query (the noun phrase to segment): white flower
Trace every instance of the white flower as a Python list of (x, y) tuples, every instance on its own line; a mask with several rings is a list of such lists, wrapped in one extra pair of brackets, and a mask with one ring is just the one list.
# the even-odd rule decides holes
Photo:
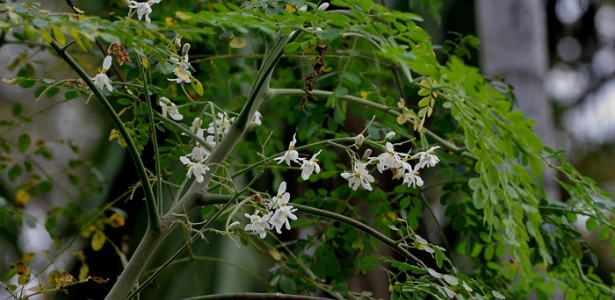
[(436, 156), (434, 151), (439, 148), (441, 147), (439, 146), (434, 146), (436, 147), (432, 147), (428, 150), (427, 151), (418, 153), (415, 157), (420, 157), (419, 162), (416, 164), (415, 169), (416, 170), (422, 169), (426, 166), (433, 167), (439, 162), (439, 158)]
[(210, 168), (205, 166), (202, 164), (198, 162), (193, 162), (185, 156), (181, 156), (183, 157), (180, 157), (180, 161), (188, 167), (187, 177), (190, 178), (192, 174), (194, 174), (196, 178), (197, 182), (202, 183), (204, 179), (204, 174), (205, 176), (206, 172), (210, 170)]
[(145, 19), (147, 23), (151, 23), (151, 19), (149, 18), (149, 14), (153, 12), (152, 11), (151, 6), (160, 2), (162, 0), (151, 0), (143, 3), (139, 3), (135, 1), (131, 1), (129, 2), (133, 5), (129, 5), (130, 8), (137, 9), (138, 19), (141, 20), (143, 16), (144, 15), (145, 15)]
[(252, 120), (248, 126), (248, 128), (253, 128), (261, 125), (261, 120), (260, 120), (262, 116), (260, 113), (261, 112), (256, 111), (254, 115)]
[(377, 167), (381, 174), (384, 170), (391, 169), (400, 169), (402, 166), (402, 159), (398, 153), (394, 151), (393, 145), (387, 141), (386, 146), (387, 152), (381, 154), (375, 158), (378, 162)]
[(366, 189), (371, 191), (372, 189), (370, 182), (374, 182), (374, 177), (369, 174), (366, 168), (366, 164), (359, 162), (354, 162), (354, 173), (345, 172), (340, 175), (349, 181), (349, 185), (353, 190), (357, 190), (358, 186), (361, 185)]
[(199, 162), (204, 160), (208, 157), (210, 153), (209, 152), (203, 145), (198, 142), (197, 141), (197, 146), (193, 148), (192, 152), (189, 154), (185, 156), (190, 157), (194, 160)]
[(267, 203), (267, 208), (271, 209), (273, 208), (277, 208), (280, 206), (280, 202), (283, 198), (290, 199), (290, 195), (286, 190), (287, 186), (285, 181), (284, 181), (280, 183), (277, 194), (271, 199), (271, 203)]
[(304, 160), (303, 159), (301, 169), (302, 171), (301, 175), (304, 180), (308, 180), (309, 178), (312, 174), (314, 172), (317, 174), (321, 173), (320, 172), (320, 166), (316, 163), (319, 161), (316, 157), (323, 151), (321, 149), (318, 153), (314, 154), (310, 160)]
[(288, 150), (284, 153), (284, 155), (280, 157), (274, 158), (275, 161), (278, 161), (278, 165), (279, 164), (285, 161), (289, 167), (290, 165), (291, 160), (292, 161), (296, 163), (299, 163), (299, 156), (298, 151), (294, 150), (296, 142), (296, 132), (293, 137), (293, 140), (290, 142)]
[(172, 79), (167, 79), (171, 81), (178, 83), (186, 82), (187, 83), (191, 83), (191, 71), (188, 69), (190, 68), (188, 52), (190, 45), (186, 43), (182, 49), (186, 53), (183, 53), (184, 57), (180, 59), (173, 57), (170, 58), (171, 63), (175, 66), (174, 73), (178, 78)]
[(405, 174), (403, 184), (407, 184), (409, 188), (411, 184), (415, 189), (417, 185), (420, 186), (418, 187), (423, 186), (424, 183), (418, 171), (418, 168), (415, 168), (415, 171), (410, 168)]
[(269, 221), (269, 217), (268, 215), (264, 216), (259, 216), (259, 211), (255, 211), (255, 215), (250, 215), (246, 213), (245, 216), (250, 219), (251, 223), (247, 225), (246, 225), (245, 229), (246, 231), (251, 230), (258, 233), (261, 239), (266, 237), (267, 232), (264, 230), (270, 230), (271, 228), (268, 222)]
[(103, 68), (100, 73), (95, 76), (95, 77), (91, 79), (93, 80), (96, 87), (100, 90), (102, 90), (105, 86), (110, 93), (113, 89), (109, 78), (106, 74), (107, 70), (108, 71), (112, 64), (112, 57), (108, 55), (108, 56), (105, 57), (103, 64)]
[(159, 100), (159, 104), (162, 108), (162, 115), (167, 118), (167, 113), (169, 114), (171, 118), (177, 121), (179, 121), (183, 119), (183, 115), (180, 114), (175, 104), (171, 102), (168, 98), (164, 97), (160, 97)]
[(215, 134), (217, 130), (217, 134), (223, 136), (227, 134), (230, 129), (231, 126), (235, 119), (235, 117), (231, 118), (229, 118), (225, 111), (224, 113), (218, 113), (218, 118), (216, 118), (214, 122), (210, 122), (207, 131), (210, 134)]
[(386, 134), (385, 139), (385, 140), (389, 140), (393, 138), (396, 134), (395, 132), (390, 132)]
[(298, 218), (293, 214), (298, 209), (294, 209), (293, 206), (287, 204), (291, 196), (286, 192), (283, 197), (278, 201), (278, 207), (269, 222), (276, 230), (281, 235), (281, 229), (285, 224), (287, 230), (290, 230), (291, 228), (289, 220), (295, 220)]

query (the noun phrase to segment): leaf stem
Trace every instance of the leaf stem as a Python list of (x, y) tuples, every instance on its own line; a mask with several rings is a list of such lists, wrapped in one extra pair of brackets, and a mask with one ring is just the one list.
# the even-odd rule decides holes
[[(348, 95), (343, 96), (335, 96), (340, 99), (357, 104), (362, 105), (383, 111), (395, 117), (401, 115), (396, 109), (357, 97)], [(450, 142), (445, 140), (431, 131), (424, 128), (423, 131), (426, 135), (444, 147), (456, 153), (459, 153), (463, 156), (475, 159), (477, 159), (465, 150), (465, 148), (459, 147)], [(271, 97), (288, 96), (301, 96), (306, 93), (300, 89), (270, 89)], [(335, 94), (334, 92), (319, 90), (313, 90), (312, 92), (313, 96), (328, 97)], [(408, 121), (413, 124), (411, 120)]]

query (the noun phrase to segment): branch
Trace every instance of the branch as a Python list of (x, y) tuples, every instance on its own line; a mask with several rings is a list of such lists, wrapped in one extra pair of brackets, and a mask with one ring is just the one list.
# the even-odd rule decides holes
[(137, 148), (122, 121), (102, 92), (96, 86), (90, 77), (68, 53), (53, 39), (50, 44), (61, 58), (80, 76), (96, 96), (125, 141), (129, 152), (135, 165), (144, 189), (147, 210), (148, 214), (149, 228), (155, 231), (159, 231), (161, 225), (159, 216), (156, 207), (154, 194), (144, 165)]
[[(401, 115), (396, 109), (357, 97), (348, 95), (343, 96), (337, 96), (339, 99), (377, 109), (396, 117)], [(445, 140), (424, 127), (423, 131), (426, 135), (444, 147), (454, 152), (470, 158), (475, 158), (464, 149), (466, 148), (459, 147), (450, 142)], [(271, 97), (286, 96), (301, 96), (306, 93), (300, 89), (270, 89)], [(313, 90), (312, 92), (313, 96), (328, 97), (335, 94), (333, 92), (320, 90)], [(408, 121), (413, 124), (411, 120)]]
[(221, 294), (207, 295), (188, 298), (182, 300), (194, 300), (217, 299), (243, 299), (247, 300), (270, 299), (275, 299), (298, 300), (331, 300), (331, 298), (315, 297), (311, 296), (295, 295), (291, 295), (279, 293), (237, 293), (233, 294)]
[(124, 271), (105, 299), (112, 300), (125, 299), (137, 283), (140, 276), (155, 251), (166, 237), (182, 220), (179, 216), (188, 214), (197, 207), (205, 205), (204, 201), (208, 192), (208, 186), (218, 168), (226, 159), (247, 130), (247, 125), (257, 109), (264, 100), (270, 98), (269, 87), (269, 79), (273, 70), (282, 56), (284, 46), (289, 42), (294, 40), (299, 35), (296, 31), (287, 36), (282, 36), (277, 39), (274, 47), (266, 52), (265, 58), (245, 105), (225, 136), (212, 150), (204, 164), (211, 168), (204, 176), (202, 182), (194, 181), (188, 190), (169, 210), (161, 219), (161, 230), (152, 230), (148, 229)]

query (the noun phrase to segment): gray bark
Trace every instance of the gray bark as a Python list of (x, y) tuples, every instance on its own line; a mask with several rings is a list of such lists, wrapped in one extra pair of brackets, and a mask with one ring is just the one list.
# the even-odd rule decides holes
[[(505, 79), (505, 82), (514, 86), (518, 102), (515, 108), (525, 112), (526, 117), (535, 120), (536, 124), (533, 128), (546, 146), (553, 147), (555, 134), (552, 107), (544, 87), (544, 82), (548, 69), (548, 47), (546, 13), (546, 2), (541, 0), (478, 0), (476, 5), (478, 33), (481, 40), (480, 57), (481, 67), (486, 76), (498, 76)], [(543, 175), (543, 184), (550, 199), (559, 199), (560, 195), (558, 185), (553, 179), (556, 173), (549, 169)]]

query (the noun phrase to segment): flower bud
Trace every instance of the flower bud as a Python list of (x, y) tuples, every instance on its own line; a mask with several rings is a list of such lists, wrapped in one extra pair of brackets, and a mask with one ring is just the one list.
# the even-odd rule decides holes
[(122, 0), (123, 3), (127, 5), (127, 6), (132, 5), (129, 0)]
[(236, 229), (240, 226), (240, 222), (238, 222), (236, 221), (229, 225), (229, 231), (235, 230)]
[(318, 8), (319, 10), (324, 11), (329, 7), (329, 3), (325, 3), (321, 4)]
[(364, 153), (363, 158), (362, 157), (363, 161), (364, 161), (368, 160), (371, 154), (372, 154), (372, 150), (371, 149), (367, 149)]
[(355, 145), (357, 148), (361, 146), (362, 145), (364, 140), (364, 136), (361, 134), (360, 134), (355, 137)]
[(190, 44), (186, 43), (185, 43), (182, 50), (182, 56), (186, 55), (188, 52), (190, 48)]
[(390, 132), (386, 134), (385, 139), (385, 140), (389, 140), (393, 138), (396, 135), (395, 132)]
[(182, 37), (178, 36), (174, 39), (175, 46), (178, 48), (182, 47), (181, 46), (181, 38)]

